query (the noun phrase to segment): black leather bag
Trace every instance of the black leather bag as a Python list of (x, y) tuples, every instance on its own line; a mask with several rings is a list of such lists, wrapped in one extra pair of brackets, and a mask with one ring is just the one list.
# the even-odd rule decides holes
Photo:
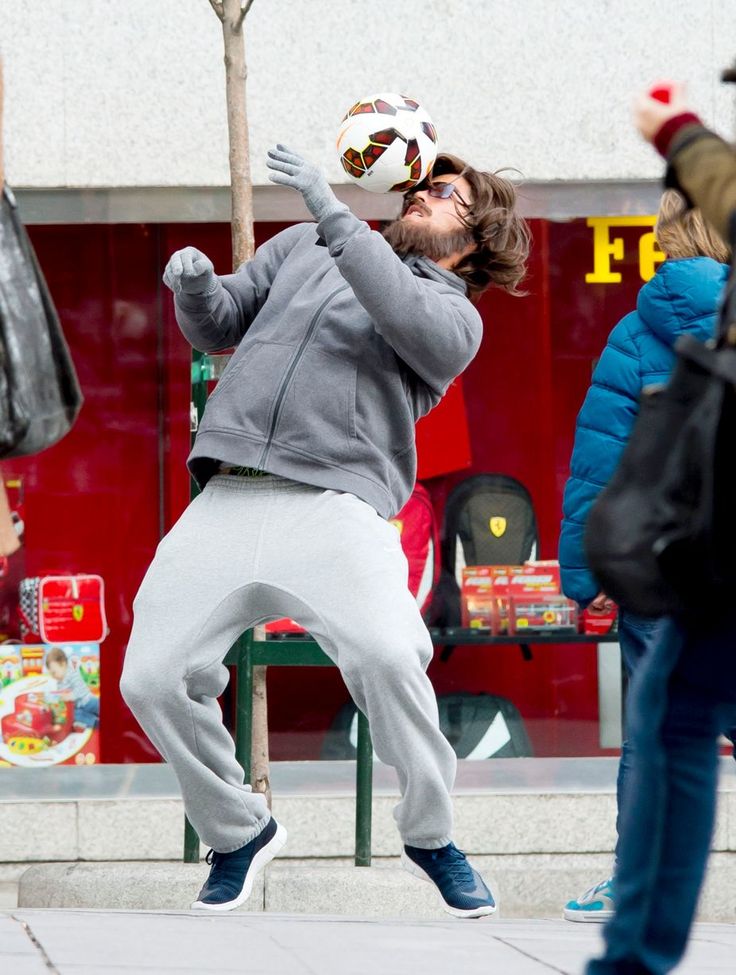
[(5, 186), (0, 201), (0, 458), (35, 454), (60, 440), (73, 426), (83, 401), (73, 364), (47, 287), (28, 236), (20, 220), (12, 193)]
[(585, 543), (589, 564), (603, 590), (629, 612), (651, 617), (673, 614), (691, 618), (704, 627), (730, 613), (736, 594), (736, 275), (732, 269), (715, 339), (705, 344), (686, 334), (676, 342), (677, 364), (666, 386), (643, 390), (639, 417), (616, 472), (591, 509), (586, 528)]

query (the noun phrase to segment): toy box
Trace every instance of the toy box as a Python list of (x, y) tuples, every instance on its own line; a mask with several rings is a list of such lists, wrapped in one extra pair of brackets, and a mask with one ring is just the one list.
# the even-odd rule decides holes
[(100, 669), (99, 643), (75, 643), (50, 645), (0, 645), (0, 766), (37, 767), (41, 765), (76, 764), (93, 764), (99, 761), (99, 725)]
[(509, 596), (509, 632), (520, 635), (535, 633), (576, 633), (578, 624), (578, 612), (576, 603), (560, 594), (539, 593)]
[(522, 570), (523, 566), (469, 566), (462, 569), (461, 602), (461, 625), (467, 628), (487, 630), (498, 636), (508, 631), (508, 594), (511, 575)]
[(614, 605), (610, 611), (597, 611), (588, 606), (580, 615), (583, 633), (593, 635), (604, 635), (609, 633), (614, 634), (617, 632), (618, 608)]
[(525, 563), (522, 567), (510, 567), (511, 569), (508, 585), (508, 596), (520, 596), (538, 594), (559, 594), (561, 590), (560, 585), (560, 570), (558, 561), (538, 561)]
[(559, 563), (542, 561), (508, 566), (471, 566), (463, 568), (461, 592), (461, 619), (464, 627), (488, 630), (495, 636), (514, 632), (510, 620), (510, 601), (515, 597), (542, 595), (560, 595)]

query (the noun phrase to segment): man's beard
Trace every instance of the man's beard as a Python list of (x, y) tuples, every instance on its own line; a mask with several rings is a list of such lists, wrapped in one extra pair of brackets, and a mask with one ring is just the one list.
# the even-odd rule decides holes
[(452, 231), (439, 232), (423, 225), (423, 221), (406, 220), (398, 218), (387, 225), (381, 233), (396, 253), (402, 256), (412, 254), (425, 257), (437, 262), (462, 252), (474, 241), (472, 233), (462, 228)]

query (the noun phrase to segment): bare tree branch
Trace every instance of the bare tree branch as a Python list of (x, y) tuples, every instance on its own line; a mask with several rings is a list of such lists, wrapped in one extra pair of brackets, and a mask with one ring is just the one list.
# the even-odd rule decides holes
[(254, 0), (241, 0), (241, 10), (240, 23), (242, 23), (250, 10), (253, 4)]
[(222, 21), (224, 21), (224, 13), (223, 4), (222, 0), (209, 0), (211, 6), (218, 17)]

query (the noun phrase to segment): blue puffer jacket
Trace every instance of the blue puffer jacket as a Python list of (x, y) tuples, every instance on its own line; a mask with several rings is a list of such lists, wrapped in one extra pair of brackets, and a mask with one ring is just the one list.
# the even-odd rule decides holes
[(563, 591), (584, 607), (601, 589), (586, 564), (583, 543), (584, 528), (590, 507), (613, 473), (631, 433), (639, 408), (639, 397), (643, 386), (666, 381), (674, 365), (674, 342), (682, 333), (689, 333), (703, 341), (713, 334), (720, 296), (728, 274), (728, 267), (704, 256), (664, 262), (639, 292), (636, 311), (625, 316), (613, 330), (593, 374), (592, 383), (578, 416), (569, 476), (564, 493), (562, 526), (559, 547)]

